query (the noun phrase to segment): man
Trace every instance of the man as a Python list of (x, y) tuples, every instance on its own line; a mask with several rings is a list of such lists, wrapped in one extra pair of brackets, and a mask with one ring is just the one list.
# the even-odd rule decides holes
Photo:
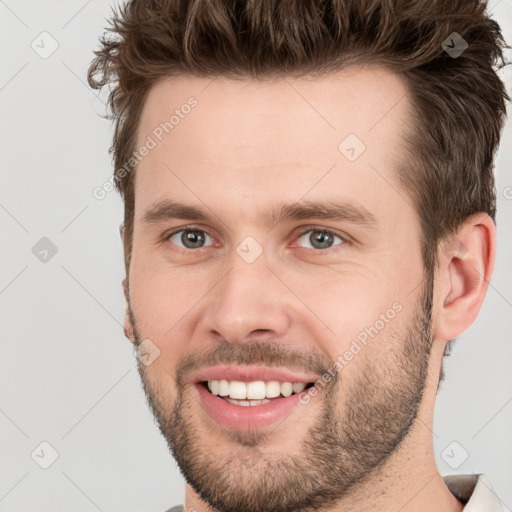
[(499, 27), (487, 17), (483, 2), (428, 0), (409, 2), (385, 0), (293, 2), (213, 0), (134, 0), (114, 14), (110, 36), (104, 38), (88, 73), (92, 87), (111, 86), (110, 105), (117, 125), (113, 143), (116, 185), (124, 198), (125, 293), (127, 304), (124, 332), (138, 350), (139, 370), (150, 407), (187, 483), (183, 510), (231, 512), (310, 511), (473, 511), (502, 510), (486, 475), (441, 477), (436, 467), (432, 439), (433, 414), (446, 345), (470, 326), (479, 313), (492, 273), (496, 246), (493, 159), (505, 116), (506, 91), (496, 72), (504, 47)]

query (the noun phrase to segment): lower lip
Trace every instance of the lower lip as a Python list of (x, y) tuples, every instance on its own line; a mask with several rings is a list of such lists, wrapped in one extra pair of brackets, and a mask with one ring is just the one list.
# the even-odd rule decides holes
[(288, 415), (299, 405), (298, 394), (295, 394), (275, 400), (272, 400), (265, 404), (250, 406), (242, 406), (234, 405), (219, 397), (210, 393), (202, 383), (197, 383), (195, 387), (204, 406), (207, 411), (213, 418), (218, 423), (228, 428), (240, 430), (252, 430), (270, 425), (283, 419)]

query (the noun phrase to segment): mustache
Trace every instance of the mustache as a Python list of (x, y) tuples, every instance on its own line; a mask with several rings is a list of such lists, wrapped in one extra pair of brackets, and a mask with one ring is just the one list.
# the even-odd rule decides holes
[(320, 378), (335, 363), (319, 352), (294, 349), (280, 343), (267, 341), (257, 341), (244, 344), (235, 344), (224, 341), (212, 347), (204, 350), (199, 353), (189, 354), (181, 360), (176, 369), (176, 379), (179, 385), (183, 386), (191, 374), (205, 367), (221, 365), (254, 365), (287, 368), (291, 370), (315, 372)]

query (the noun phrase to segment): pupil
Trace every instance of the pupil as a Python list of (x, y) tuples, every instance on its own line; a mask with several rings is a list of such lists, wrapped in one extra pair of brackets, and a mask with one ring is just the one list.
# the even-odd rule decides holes
[(201, 246), (204, 241), (204, 235), (199, 231), (185, 231), (182, 236), (182, 241), (185, 246), (189, 248), (196, 248)]
[[(327, 248), (332, 242), (333, 235), (322, 231), (316, 231), (310, 236), (310, 240), (313, 246), (320, 248)], [(317, 235), (313, 234), (317, 232)]]

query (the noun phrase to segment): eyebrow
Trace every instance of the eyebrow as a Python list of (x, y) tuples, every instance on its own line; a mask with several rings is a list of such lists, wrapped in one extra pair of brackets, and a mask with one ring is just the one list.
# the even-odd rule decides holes
[[(362, 205), (344, 201), (322, 200), (324, 201), (303, 201), (292, 203), (279, 204), (261, 214), (259, 218), (266, 226), (271, 226), (288, 221), (296, 221), (316, 218), (325, 220), (338, 221), (343, 221), (377, 230), (378, 225), (376, 217)], [(179, 219), (199, 221), (212, 221), (214, 217), (199, 207), (168, 200), (163, 200), (150, 205), (141, 218), (142, 222), (146, 224), (154, 224), (173, 219)]]

